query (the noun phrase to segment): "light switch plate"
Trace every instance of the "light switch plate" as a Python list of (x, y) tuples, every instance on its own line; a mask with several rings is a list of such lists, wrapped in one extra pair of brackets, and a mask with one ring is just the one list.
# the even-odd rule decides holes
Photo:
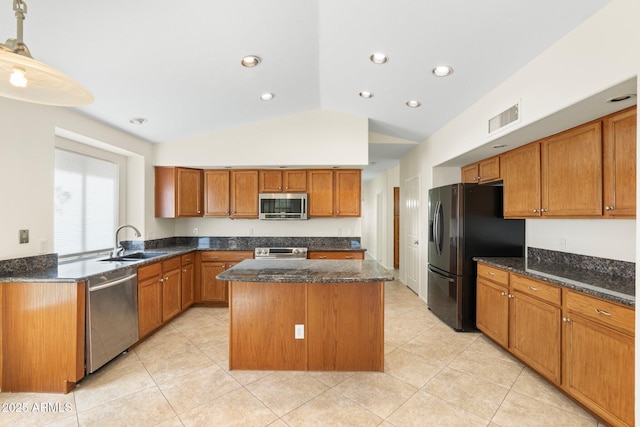
[(295, 339), (304, 339), (304, 324), (295, 324), (295, 329), (294, 336), (295, 334)]

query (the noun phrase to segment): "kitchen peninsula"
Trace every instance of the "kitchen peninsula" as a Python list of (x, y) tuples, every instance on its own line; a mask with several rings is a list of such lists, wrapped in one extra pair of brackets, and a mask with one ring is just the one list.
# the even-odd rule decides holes
[(377, 261), (365, 260), (246, 260), (216, 276), (220, 279), (230, 281), (229, 292), (230, 324), (229, 369), (278, 370), (358, 371), (384, 371), (384, 282), (394, 279)]

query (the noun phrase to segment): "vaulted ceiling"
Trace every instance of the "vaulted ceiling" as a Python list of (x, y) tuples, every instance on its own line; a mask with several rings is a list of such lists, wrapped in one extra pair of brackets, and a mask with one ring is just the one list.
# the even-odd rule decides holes
[[(526, 1), (500, 0), (182, 0), (111, 1), (26, 0), (28, 11), (24, 25), (24, 39), (34, 58), (53, 66), (76, 79), (95, 95), (95, 102), (77, 111), (154, 143), (158, 143), (314, 109), (324, 109), (369, 117), (370, 131), (419, 143), (594, 13), (607, 4), (609, 0), (548, 0)], [(15, 37), (15, 21), (10, 0), (0, 7), (0, 38)], [(431, 69), (440, 64), (450, 65), (454, 71), (449, 77), (434, 77)], [(244, 55), (259, 55), (261, 63), (252, 69), (241, 66)], [(384, 65), (371, 63), (370, 54), (381, 51), (390, 58)], [(378, 149), (380, 156), (399, 156), (394, 150)], [(131, 118), (144, 118), (148, 121), (142, 126), (129, 123)], [(260, 100), (261, 93), (274, 93), (272, 101)], [(360, 91), (370, 91), (374, 96), (368, 99), (359, 96)], [(411, 109), (405, 102), (417, 100), (421, 106)], [(397, 145), (405, 152), (412, 144)]]

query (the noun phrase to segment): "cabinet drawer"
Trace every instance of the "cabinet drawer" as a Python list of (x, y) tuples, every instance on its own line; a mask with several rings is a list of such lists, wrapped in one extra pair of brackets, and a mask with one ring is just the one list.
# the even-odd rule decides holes
[(478, 262), (477, 269), (477, 273), (478, 277), (482, 277), (504, 286), (508, 286), (509, 282), (509, 272), (501, 269), (484, 264)]
[(542, 300), (558, 306), (561, 304), (561, 288), (537, 280), (531, 279), (512, 273), (510, 279), (511, 290), (520, 292)]
[(138, 277), (137, 278), (138, 282), (142, 281), (158, 276), (159, 279), (162, 274), (162, 265), (160, 262), (144, 266), (138, 268), (137, 273)]
[(162, 268), (165, 273), (180, 268), (181, 258), (178, 256), (162, 262)]
[(203, 262), (212, 261), (221, 261), (238, 262), (247, 259), (252, 259), (254, 254), (252, 251), (203, 251), (201, 254), (201, 259)]
[(565, 308), (570, 312), (576, 313), (595, 321), (626, 333), (635, 336), (634, 325), (635, 310), (595, 297), (590, 296), (576, 292), (565, 290)]
[(192, 253), (186, 254), (181, 256), (181, 265), (183, 266), (194, 263), (193, 262), (194, 257), (193, 251)]
[(364, 253), (357, 251), (313, 251), (308, 253), (308, 259), (331, 259), (335, 260), (344, 259), (357, 259), (359, 260), (364, 259)]

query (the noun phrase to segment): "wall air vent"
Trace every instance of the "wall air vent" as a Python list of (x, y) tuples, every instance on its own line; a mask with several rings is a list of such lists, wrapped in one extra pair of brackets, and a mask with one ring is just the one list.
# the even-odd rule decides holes
[(520, 116), (519, 103), (515, 104), (506, 110), (491, 118), (488, 122), (488, 133), (491, 134), (498, 131), (506, 126), (520, 121)]

